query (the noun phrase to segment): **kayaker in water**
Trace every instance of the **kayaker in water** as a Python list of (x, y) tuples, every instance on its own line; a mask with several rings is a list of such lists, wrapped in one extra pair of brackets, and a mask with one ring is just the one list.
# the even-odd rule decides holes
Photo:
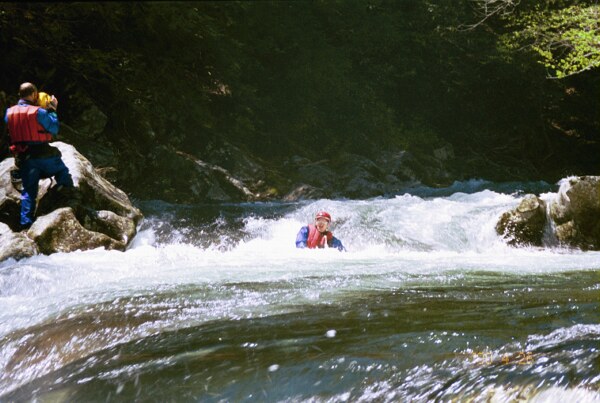
[(323, 210), (322, 212), (317, 213), (314, 224), (310, 224), (301, 228), (297, 235), (296, 242), (296, 248), (324, 248), (327, 244), (327, 247), (336, 248), (341, 251), (346, 251), (341, 241), (333, 236), (332, 232), (328, 230), (331, 220), (331, 215)]

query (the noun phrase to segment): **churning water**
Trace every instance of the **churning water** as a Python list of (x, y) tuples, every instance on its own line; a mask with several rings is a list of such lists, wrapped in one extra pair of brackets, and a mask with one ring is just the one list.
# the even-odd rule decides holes
[[(97, 250), (5, 261), (0, 266), (0, 401), (466, 401), (600, 401), (600, 253), (558, 248), (509, 248), (495, 233), (494, 226), (502, 213), (518, 204), (526, 187), (544, 191), (547, 201), (556, 195), (545, 184), (493, 184), (474, 180), (445, 190), (417, 189), (397, 197), (366, 200), (321, 200), (310, 202), (183, 206), (156, 202), (138, 202), (147, 217), (131, 248), (125, 252)], [(334, 233), (349, 251), (294, 249), (296, 232), (323, 208), (334, 216)]]

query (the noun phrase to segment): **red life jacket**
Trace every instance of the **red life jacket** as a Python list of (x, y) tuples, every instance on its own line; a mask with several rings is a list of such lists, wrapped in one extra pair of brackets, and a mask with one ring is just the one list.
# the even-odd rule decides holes
[(8, 109), (7, 113), (8, 121), (8, 128), (11, 144), (26, 142), (49, 142), (53, 140), (52, 136), (37, 120), (37, 114), (39, 107), (31, 105), (22, 106), (20, 105), (16, 105)]
[(307, 247), (312, 249), (313, 248), (324, 248), (326, 243), (329, 244), (334, 236), (329, 230), (324, 233), (319, 232), (315, 225), (309, 224), (308, 226), (309, 230), (307, 242)]

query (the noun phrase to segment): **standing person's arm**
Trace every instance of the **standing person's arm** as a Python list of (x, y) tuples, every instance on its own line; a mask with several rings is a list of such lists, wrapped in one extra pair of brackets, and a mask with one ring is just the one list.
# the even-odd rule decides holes
[(39, 107), (37, 114), (37, 121), (55, 138), (59, 131), (59, 122), (57, 114), (55, 111), (49, 111)]

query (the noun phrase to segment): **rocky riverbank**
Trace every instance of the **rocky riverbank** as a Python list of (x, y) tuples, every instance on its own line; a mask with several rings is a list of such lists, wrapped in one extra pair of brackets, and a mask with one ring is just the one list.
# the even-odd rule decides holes
[(527, 195), (516, 208), (503, 214), (498, 223), (496, 229), (499, 235), (503, 236), (509, 244), (517, 246), (544, 246), (548, 243), (555, 243), (562, 246), (578, 248), (585, 250), (600, 250), (600, 176), (580, 176), (566, 178), (561, 181), (557, 197), (548, 204), (537, 195)]
[(78, 130), (73, 129), (70, 124), (63, 125), (60, 135), (89, 158), (109, 180), (140, 199), (158, 199), (179, 203), (228, 202), (279, 200), (292, 201), (302, 199), (329, 198), (367, 198), (395, 194), (406, 188), (421, 184), (432, 186), (447, 186), (460, 176), (455, 168), (457, 163), (453, 148), (447, 144), (427, 153), (416, 154), (399, 148), (382, 150), (374, 157), (344, 151), (331, 155), (322, 155), (315, 149), (315, 159), (297, 153), (268, 161), (247, 150), (224, 140), (211, 143), (201, 151), (193, 151), (183, 146), (177, 147), (157, 142), (150, 121), (140, 125), (141, 130), (146, 130), (144, 152), (136, 152), (130, 143), (123, 149), (108, 142), (97, 141), (107, 124), (107, 116), (90, 100), (84, 104), (89, 106), (74, 123)]
[(0, 162), (0, 259), (29, 257), (40, 253), (47, 254), (99, 248), (125, 250), (136, 234), (136, 228), (142, 217), (140, 210), (133, 206), (126, 194), (101, 176), (89, 161), (72, 146), (61, 142), (56, 142), (52, 144), (61, 151), (63, 160), (69, 169), (75, 185), (75, 190), (67, 193), (62, 190), (58, 190), (51, 179), (41, 180), (38, 198), (37, 218), (33, 225), (26, 231), (19, 232), (20, 193), (11, 181), (10, 171), (14, 169), (14, 161), (11, 157)]

